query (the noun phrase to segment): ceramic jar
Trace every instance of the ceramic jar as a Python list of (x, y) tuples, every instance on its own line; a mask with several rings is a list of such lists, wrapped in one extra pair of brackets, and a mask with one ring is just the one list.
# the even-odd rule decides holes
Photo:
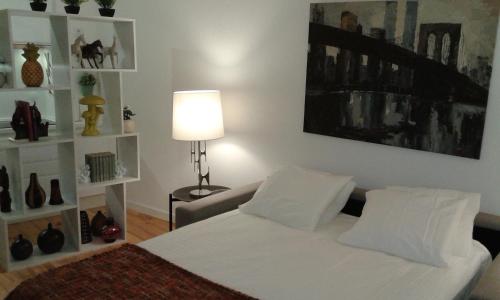
[(11, 245), (10, 250), (12, 257), (16, 260), (20, 261), (28, 259), (32, 254), (33, 252), (33, 246), (31, 242), (23, 237), (23, 235), (19, 235), (18, 239)]
[(51, 195), (49, 203), (51, 205), (60, 205), (64, 204), (64, 201), (61, 194), (60, 188), (60, 184), (59, 180), (56, 179), (51, 181)]
[(24, 50), (23, 57), (25, 57), (26, 61), (23, 65), (21, 70), (22, 80), (24, 84), (28, 87), (40, 87), (44, 80), (44, 73), (43, 69), (41, 65), (38, 61), (39, 56), (40, 56), (38, 52), (39, 48), (32, 43), (28, 43)]
[(3, 213), (8, 213), (12, 212), (12, 201), (9, 190), (6, 190), (4, 187), (0, 186), (0, 211)]
[(58, 229), (54, 229), (52, 223), (48, 223), (48, 228), (40, 233), (37, 240), (39, 249), (46, 254), (53, 254), (59, 252), (63, 248), (65, 240), (64, 234)]
[(0, 211), (4, 213), (8, 213), (12, 211), (11, 205), (12, 201), (9, 190), (10, 184), (9, 176), (7, 172), (6, 166), (2, 166), (2, 168), (0, 168)]
[(106, 225), (102, 228), (101, 233), (101, 237), (105, 243), (112, 243), (114, 242), (120, 237), (121, 231), (119, 224), (115, 223), (114, 219), (109, 217), (106, 221)]
[(135, 133), (136, 131), (136, 125), (135, 120), (124, 120), (124, 129), (125, 133)]
[(90, 223), (88, 213), (85, 211), (80, 211), (80, 215), (81, 233), (81, 240), (82, 244), (87, 244), (93, 241)]
[(25, 200), (27, 205), (32, 209), (41, 208), (45, 204), (46, 198), (46, 194), (44, 190), (39, 183), (38, 178), (36, 173), (32, 173), (30, 176), (30, 184), (25, 193)]
[(101, 233), (102, 228), (106, 225), (106, 221), (107, 219), (105, 215), (100, 211), (98, 211), (98, 213), (92, 218), (91, 225), (92, 234), (97, 237), (101, 236), (102, 231)]

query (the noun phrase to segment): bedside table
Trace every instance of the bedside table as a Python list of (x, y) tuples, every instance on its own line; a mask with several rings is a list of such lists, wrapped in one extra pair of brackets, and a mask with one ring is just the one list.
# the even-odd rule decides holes
[(224, 186), (210, 185), (211, 186), (204, 185), (201, 189), (206, 189), (212, 191), (210, 195), (203, 197), (195, 197), (190, 194), (190, 191), (194, 190), (198, 188), (198, 186), (190, 186), (181, 188), (174, 191), (173, 193), (169, 194), (169, 231), (173, 231), (173, 202), (184, 202), (188, 203), (196, 201), (212, 195), (226, 191), (230, 189), (230, 188)]

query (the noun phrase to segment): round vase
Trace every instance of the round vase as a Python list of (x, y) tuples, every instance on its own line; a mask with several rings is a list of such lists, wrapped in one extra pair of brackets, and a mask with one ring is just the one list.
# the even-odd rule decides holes
[(38, 52), (39, 48), (33, 44), (29, 43), (23, 50), (24, 51), (23, 56), (27, 60), (23, 65), (21, 71), (22, 80), (24, 84), (28, 87), (40, 87), (44, 80), (44, 73), (43, 69), (41, 65), (37, 60), (40, 56)]
[(109, 217), (106, 221), (106, 225), (102, 227), (101, 232), (101, 237), (105, 243), (113, 243), (120, 237), (121, 231), (119, 224), (115, 223), (114, 219)]
[(36, 173), (32, 173), (30, 176), (30, 184), (25, 193), (25, 199), (26, 203), (31, 209), (35, 209), (40, 208), (45, 204), (46, 198), (46, 194), (42, 187), (40, 186), (37, 175)]
[(41, 3), (31, 2), (30, 5), (32, 10), (34, 11), (45, 12), (47, 8), (47, 3)]
[(52, 180), (51, 183), (51, 195), (49, 203), (51, 205), (60, 205), (64, 204), (64, 201), (61, 194), (60, 188), (60, 184), (59, 180)]
[(56, 253), (60, 251), (64, 245), (65, 239), (64, 234), (59, 230), (53, 228), (52, 223), (48, 223), (48, 228), (40, 233), (37, 240), (38, 246), (41, 251), (46, 254), (52, 254)]
[(124, 129), (125, 133), (135, 133), (136, 131), (136, 124), (134, 120), (124, 120)]
[(10, 250), (11, 254), (14, 259), (15, 260), (20, 261), (28, 259), (32, 254), (33, 252), (33, 246), (31, 242), (23, 237), (23, 235), (19, 235), (18, 239), (11, 245)]
[(91, 225), (91, 230), (93, 235), (97, 237), (101, 236), (102, 232), (101, 233), (102, 228), (106, 225), (106, 221), (107, 219), (101, 211), (97, 211), (99, 212), (92, 218)]
[(113, 17), (115, 13), (115, 9), (109, 8), (99, 8), (100, 15), (106, 17)]
[(86, 86), (82, 85), (81, 88), (81, 92), (83, 97), (91, 96), (93, 95), (94, 87), (95, 86)]
[(66, 13), (71, 14), (77, 14), (75, 15), (79, 14), (80, 10), (80, 6), (70, 5), (66, 6), (65, 5), (65, 9)]

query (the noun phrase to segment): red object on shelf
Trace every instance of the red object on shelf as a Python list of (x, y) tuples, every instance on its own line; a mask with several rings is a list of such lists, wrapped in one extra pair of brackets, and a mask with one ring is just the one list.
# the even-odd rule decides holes
[(35, 140), (34, 136), (33, 127), (33, 120), (32, 118), (33, 114), (29, 102), (19, 101), (19, 105), (21, 108), (25, 125), (27, 132), (29, 141), (33, 141)]
[(107, 243), (112, 243), (114, 242), (120, 237), (121, 233), (121, 227), (116, 223), (115, 222), (113, 218), (108, 218), (106, 221), (106, 225), (102, 228), (101, 233), (101, 238)]
[(29, 141), (38, 141), (39, 137), (44, 137), (48, 136), (49, 122), (42, 123), (42, 117), (35, 103), (32, 107), (30, 103), (25, 101), (16, 101), (16, 110), (12, 118), (11, 127), (16, 132), (15, 140), (29, 139)]

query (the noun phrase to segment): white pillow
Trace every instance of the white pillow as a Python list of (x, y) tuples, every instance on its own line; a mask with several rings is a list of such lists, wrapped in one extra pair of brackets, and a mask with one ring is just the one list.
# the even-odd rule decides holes
[(341, 235), (338, 240), (342, 243), (352, 246), (384, 252), (417, 262), (440, 267), (447, 267), (453, 257), (450, 253), (450, 245), (453, 228), (457, 223), (466, 205), (466, 200), (460, 198), (420, 194), (390, 190), (376, 190), (367, 193), (367, 200), (362, 215), (353, 228)]
[(277, 222), (290, 227), (305, 230), (312, 231), (317, 227), (321, 215), (338, 194), (353, 177), (331, 175), (333, 174), (305, 170), (297, 167), (286, 167), (271, 175), (260, 187), (252, 199), (248, 202), (239, 208), (243, 213), (255, 215)]
[(396, 186), (391, 186), (386, 189), (405, 191), (428, 194), (435, 194), (445, 196), (466, 198), (467, 202), (464, 212), (460, 219), (459, 224), (455, 227), (453, 235), (452, 250), (453, 255), (464, 257), (468, 257), (471, 255), (473, 247), (473, 232), (475, 219), (480, 209), (480, 203), (481, 195), (476, 193), (465, 193), (460, 191), (440, 189), (415, 188)]
[(342, 210), (345, 206), (356, 186), (356, 183), (353, 181), (349, 181), (345, 186), (339, 193), (335, 200), (336, 201), (331, 202), (330, 204), (323, 213), (320, 218), (319, 225), (323, 225), (331, 223), (335, 218)]

